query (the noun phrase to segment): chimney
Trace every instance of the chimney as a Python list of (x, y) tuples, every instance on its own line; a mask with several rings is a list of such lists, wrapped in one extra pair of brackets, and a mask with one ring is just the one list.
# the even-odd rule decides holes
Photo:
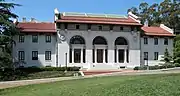
[(22, 22), (26, 22), (26, 18), (24, 16), (22, 19)]
[(36, 22), (35, 18), (31, 18), (30, 21), (31, 22)]
[(149, 27), (147, 18), (144, 23), (144, 25), (145, 27)]

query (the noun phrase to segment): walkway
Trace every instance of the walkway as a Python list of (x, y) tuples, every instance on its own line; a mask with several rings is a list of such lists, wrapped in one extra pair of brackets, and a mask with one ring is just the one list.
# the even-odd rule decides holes
[(109, 76), (113, 76), (128, 75), (139, 75), (154, 74), (167, 74), (176, 73), (180, 73), (180, 69), (174, 69), (176, 70), (172, 69), (174, 70), (168, 69), (170, 70), (162, 70), (146, 71), (133, 71), (131, 70), (127, 71), (129, 70), (118, 72), (106, 73), (102, 74), (88, 75), (87, 75), (83, 77), (67, 77), (51, 78), (42, 79), (26, 80), (14, 81), (10, 81), (0, 82), (0, 89), (9, 88), (14, 87), (27, 85), (34, 84), (47, 83), (59, 81), (69, 80), (78, 79), (90, 78), (95, 77)]

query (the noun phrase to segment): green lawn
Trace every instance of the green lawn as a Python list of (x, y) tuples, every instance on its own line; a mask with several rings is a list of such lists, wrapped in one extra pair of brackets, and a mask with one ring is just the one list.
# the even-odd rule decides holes
[(86, 79), (76, 80), (65, 81), (52, 83), (26, 86), (15, 88), (10, 89), (0, 90), (0, 96), (180, 96), (180, 74), (171, 74), (167, 75), (156, 75), (136, 76), (123, 76), (103, 77)]

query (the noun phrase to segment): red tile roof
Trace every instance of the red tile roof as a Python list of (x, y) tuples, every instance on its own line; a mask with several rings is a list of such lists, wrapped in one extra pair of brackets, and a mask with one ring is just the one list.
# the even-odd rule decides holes
[(108, 24), (123, 25), (134, 25), (141, 26), (141, 24), (132, 19), (128, 17), (129, 18), (111, 18), (97, 17), (90, 17), (76, 16), (61, 16), (61, 18), (55, 21), (58, 22), (62, 22), (67, 23), (65, 22), (72, 23), (84, 23), (99, 24)]
[(54, 23), (43, 22), (39, 23), (27, 22), (21, 22), (17, 24), (17, 27), (21, 29), (21, 32), (44, 32), (42, 33), (46, 32), (55, 33), (56, 32), (55, 28), (56, 30), (55, 25)]
[(169, 32), (168, 31), (163, 29), (164, 28), (158, 27), (142, 27), (141, 29), (143, 30), (145, 35), (158, 36), (175, 36), (173, 33)]

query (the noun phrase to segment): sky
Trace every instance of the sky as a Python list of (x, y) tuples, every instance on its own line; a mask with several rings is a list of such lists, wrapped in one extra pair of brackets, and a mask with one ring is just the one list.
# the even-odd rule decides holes
[(91, 13), (108, 14), (112, 14), (127, 15), (127, 10), (132, 7), (138, 7), (141, 2), (146, 2), (149, 4), (155, 3), (159, 3), (163, 0), (12, 0), (14, 1), (9, 0), (9, 2), (14, 2), (23, 6), (21, 6), (15, 7), (15, 9), (11, 10), (19, 16), (19, 21), (22, 21), (22, 18), (25, 17), (29, 22), (30, 18), (34, 18), (39, 21), (46, 22), (53, 22), (54, 18), (54, 9), (57, 8), (58, 8), (59, 12), (76, 12)]

